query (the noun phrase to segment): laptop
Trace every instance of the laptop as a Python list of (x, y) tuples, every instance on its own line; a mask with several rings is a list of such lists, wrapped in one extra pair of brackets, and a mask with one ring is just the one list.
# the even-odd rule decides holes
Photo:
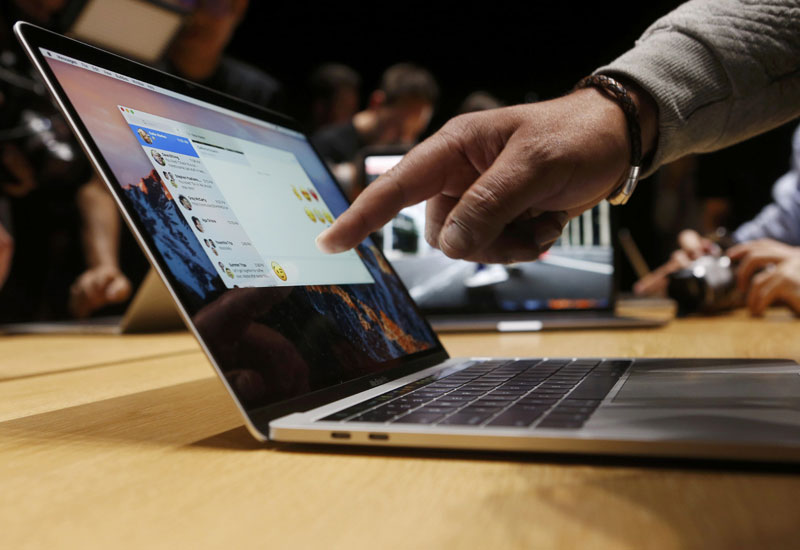
[(164, 332), (185, 329), (185, 325), (175, 306), (172, 298), (157, 273), (150, 268), (129, 303), (123, 315), (93, 317), (85, 319), (51, 320), (36, 322), (16, 322), (0, 323), (0, 334), (124, 334)]
[(319, 253), (313, 239), (349, 206), (326, 166), (293, 120), (20, 22), (14, 29), (112, 194), (254, 436), (265, 441), (518, 451), (796, 461), (800, 459), (800, 366), (791, 360), (695, 360), (563, 357), (501, 358), (451, 358), (377, 246), (369, 237), (354, 250), (332, 256)]
[[(511, 265), (488, 265), (450, 258), (428, 244), (424, 237), (425, 203), (405, 208), (373, 237), (408, 288), (411, 295), (437, 332), (482, 330), (506, 332), (557, 329), (652, 327), (665, 324), (670, 316), (640, 318), (615, 314), (616, 304), (614, 227), (611, 206), (604, 201), (569, 222), (557, 242), (536, 261), (518, 263)], [(400, 161), (405, 151), (401, 148), (366, 148), (360, 156), (357, 173), (361, 184), (368, 185)]]

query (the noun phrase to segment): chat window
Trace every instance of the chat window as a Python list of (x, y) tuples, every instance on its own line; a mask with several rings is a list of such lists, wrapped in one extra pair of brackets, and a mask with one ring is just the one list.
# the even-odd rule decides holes
[(156, 171), (160, 174), (166, 192), (176, 204), (227, 288), (251, 286), (282, 286), (374, 283), (372, 276), (354, 251), (332, 256), (321, 253), (315, 246), (315, 237), (334, 221), (333, 215), (295, 157), (291, 153), (178, 122), (120, 105), (120, 111)]

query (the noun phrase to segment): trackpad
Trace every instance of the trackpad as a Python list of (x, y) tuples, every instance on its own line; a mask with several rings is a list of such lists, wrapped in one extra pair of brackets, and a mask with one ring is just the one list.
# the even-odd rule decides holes
[(708, 407), (745, 406), (793, 408), (800, 408), (800, 375), (793, 373), (770, 373), (692, 372), (688, 369), (674, 372), (644, 369), (640, 370), (634, 368), (624, 385), (613, 400), (613, 404), (628, 404), (643, 405), (649, 403), (656, 404), (660, 407), (679, 406)]

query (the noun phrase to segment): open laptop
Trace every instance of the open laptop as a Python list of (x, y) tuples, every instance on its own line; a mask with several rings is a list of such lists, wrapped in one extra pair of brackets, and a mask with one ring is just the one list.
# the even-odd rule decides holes
[(93, 317), (85, 319), (50, 320), (37, 322), (16, 322), (0, 323), (0, 334), (49, 334), (54, 333), (77, 334), (123, 334), (146, 333), (181, 330), (185, 328), (182, 318), (178, 312), (171, 295), (156, 272), (150, 269), (127, 306), (124, 315)]
[(378, 247), (368, 238), (356, 250), (328, 257), (314, 247), (314, 237), (349, 205), (324, 164), (292, 120), (20, 22), (14, 29), (116, 200), (256, 439), (265, 440), (369, 445), (798, 461), (800, 450), (800, 365), (790, 360), (677, 360), (602, 358), (450, 358)]
[[(426, 242), (424, 237), (425, 203), (405, 208), (373, 237), (408, 288), (411, 295), (437, 331), (456, 331), (495, 330), (505, 332), (557, 329), (642, 327), (663, 325), (669, 318), (638, 318), (616, 314), (614, 225), (610, 205), (604, 201), (567, 223), (559, 240), (536, 261), (518, 263), (510, 266), (481, 264), (449, 258)], [(403, 149), (391, 148), (367, 148), (361, 155), (357, 173), (363, 185), (368, 185), (402, 159)]]

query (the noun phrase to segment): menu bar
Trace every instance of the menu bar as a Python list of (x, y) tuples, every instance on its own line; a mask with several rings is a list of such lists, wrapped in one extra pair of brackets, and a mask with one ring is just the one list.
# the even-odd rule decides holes
[(44, 56), (89, 71), (158, 93), (230, 116), (291, 136), (301, 138), (303, 134), (274, 124), (205, 102), (172, 91), (113, 71), (42, 48), (40, 50)]

